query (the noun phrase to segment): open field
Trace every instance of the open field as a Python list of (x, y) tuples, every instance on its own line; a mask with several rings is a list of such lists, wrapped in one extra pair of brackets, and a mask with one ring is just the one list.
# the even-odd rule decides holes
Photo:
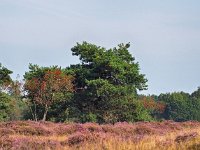
[(171, 121), (157, 122), (139, 122), (131, 124), (125, 122), (121, 123), (100, 125), (93, 123), (77, 124), (79, 123), (60, 123), (44, 122), (22, 121), (18, 121), (14, 122), (8, 122), (0, 123), (0, 149), (21, 149), (25, 150), (32, 149), (58, 149), (58, 150), (62, 149), (71, 150), (75, 149), (82, 150), (132, 150), (136, 149), (143, 150), (161, 150), (170, 149), (168, 150), (178, 149), (182, 150), (187, 149), (200, 149), (200, 123), (191, 121), (187, 122), (179, 123)]

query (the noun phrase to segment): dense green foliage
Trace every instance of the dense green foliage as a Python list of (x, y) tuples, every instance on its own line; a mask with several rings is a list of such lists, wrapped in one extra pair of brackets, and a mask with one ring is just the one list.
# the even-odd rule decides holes
[(169, 120), (180, 121), (195, 120), (200, 121), (200, 88), (198, 88), (198, 89), (191, 94), (190, 94), (183, 92), (175, 92), (163, 94), (161, 94), (155, 98), (155, 96), (147, 96), (153, 98), (156, 103), (160, 103), (161, 102), (165, 105), (164, 110), (165, 111), (158, 112), (155, 114), (153, 114), (151, 115), (158, 119), (164, 119)]
[(12, 80), (10, 76), (11, 73), (12, 75), (12, 71), (3, 66), (2, 65), (0, 62), (0, 92), (6, 88), (11, 82)]
[(121, 44), (116, 48), (106, 50), (105, 48), (101, 47), (85, 42), (81, 43), (83, 44), (78, 44), (72, 48), (73, 55), (79, 56), (82, 64), (72, 65), (68, 68), (68, 72), (75, 76), (75, 85), (77, 90), (75, 94), (74, 102), (81, 114), (81, 121), (84, 122), (88, 121), (101, 122), (135, 121), (151, 119), (145, 109), (142, 109), (142, 106), (139, 101), (136, 100), (137, 94), (137, 90), (141, 90), (146, 89), (147, 85), (146, 84), (147, 81), (144, 77), (144, 75), (139, 73), (139, 64), (134, 62), (134, 57), (128, 52), (129, 44)]
[(13, 72), (0, 64), (0, 121), (17, 120), (23, 119), (23, 112), (26, 108), (25, 104), (24, 103), (21, 99), (20, 92), (20, 83), (17, 81), (12, 81), (10, 75)]
[(11, 97), (5, 93), (0, 93), (0, 121), (6, 121), (10, 119), (13, 108), (13, 105), (11, 103)]
[(119, 44), (117, 48), (107, 49), (85, 42), (78, 44), (71, 49), (74, 56), (78, 56), (81, 62), (70, 66), (66, 68), (61, 68), (57, 66), (47, 67), (42, 67), (30, 64), (29, 69), (24, 76), (24, 83), (17, 81), (13, 81), (9, 75), (13, 72), (0, 64), (0, 121), (31, 119), (32, 120), (47, 120), (57, 122), (87, 122), (112, 123), (126, 121), (131, 122), (140, 121), (163, 120), (163, 119), (170, 120), (179, 121), (196, 120), (200, 121), (200, 88), (199, 88), (191, 94), (183, 92), (175, 92), (157, 95), (138, 95), (138, 91), (147, 89), (147, 80), (144, 74), (140, 74), (139, 64), (135, 62), (135, 58), (128, 51), (130, 44)]

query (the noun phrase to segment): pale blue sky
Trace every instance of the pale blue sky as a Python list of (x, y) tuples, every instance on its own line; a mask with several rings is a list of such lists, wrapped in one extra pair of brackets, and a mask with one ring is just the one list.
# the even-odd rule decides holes
[(64, 67), (80, 62), (77, 57), (71, 55), (71, 48), (78, 42), (87, 41), (107, 48), (111, 48), (122, 42), (131, 42), (130, 51), (136, 58), (140, 65), (141, 72), (145, 74), (148, 80), (149, 90), (142, 93), (157, 94), (164, 92), (181, 91), (190, 92), (195, 91), (200, 84), (200, 58), (200, 1), (198, 0), (112, 0), (17, 0), (0, 0), (0, 62), (5, 66), (14, 71), (13, 78), (19, 74), (23, 76), (24, 72), (28, 70), (28, 63), (38, 64), (42, 66), (58, 65)]

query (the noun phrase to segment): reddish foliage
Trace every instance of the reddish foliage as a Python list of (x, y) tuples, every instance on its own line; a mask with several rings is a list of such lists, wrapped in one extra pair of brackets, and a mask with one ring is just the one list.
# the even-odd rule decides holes
[(44, 111), (43, 120), (45, 121), (48, 110), (51, 105), (56, 101), (63, 100), (64, 94), (64, 93), (69, 92), (73, 92), (74, 90), (73, 83), (73, 77), (65, 74), (59, 69), (54, 69), (56, 70), (50, 70), (45, 72), (45, 73), (42, 77), (34, 78), (25, 81), (25, 83), (24, 88), (27, 93), (27, 97), (31, 99), (33, 102), (41, 105), (44, 107)]
[(28, 91), (29, 97), (31, 97), (37, 102), (41, 104), (48, 105), (49, 107), (54, 100), (53, 96), (54, 96), (55, 93), (62, 92), (70, 92), (74, 91), (72, 81), (73, 81), (73, 77), (71, 76), (65, 75), (61, 70), (57, 69), (56, 70), (48, 71), (47, 70), (42, 78), (32, 78), (31, 80), (27, 80), (24, 86), (25, 86), (25, 90)]
[(143, 97), (142, 102), (144, 107), (147, 109), (155, 110), (161, 113), (163, 113), (166, 107), (166, 105), (158, 101), (157, 103), (151, 96), (149, 99), (145, 97)]

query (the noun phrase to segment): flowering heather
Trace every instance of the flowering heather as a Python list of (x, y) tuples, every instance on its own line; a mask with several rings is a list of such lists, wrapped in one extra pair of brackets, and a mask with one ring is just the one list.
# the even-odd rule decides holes
[(60, 150), (61, 149), (72, 150), (77, 149), (81, 150), (104, 149), (112, 150), (114, 149), (118, 150), (139, 149), (143, 150), (160, 149), (198, 149), (200, 141), (200, 123), (191, 121), (179, 123), (171, 121), (155, 122), (140, 122), (134, 123), (120, 122), (113, 125), (111, 124), (104, 124), (100, 125), (95, 123), (87, 123), (83, 124), (77, 123), (55, 123), (49, 122), (17, 121), (7, 122), (0, 123), (0, 149), (56, 149)]

